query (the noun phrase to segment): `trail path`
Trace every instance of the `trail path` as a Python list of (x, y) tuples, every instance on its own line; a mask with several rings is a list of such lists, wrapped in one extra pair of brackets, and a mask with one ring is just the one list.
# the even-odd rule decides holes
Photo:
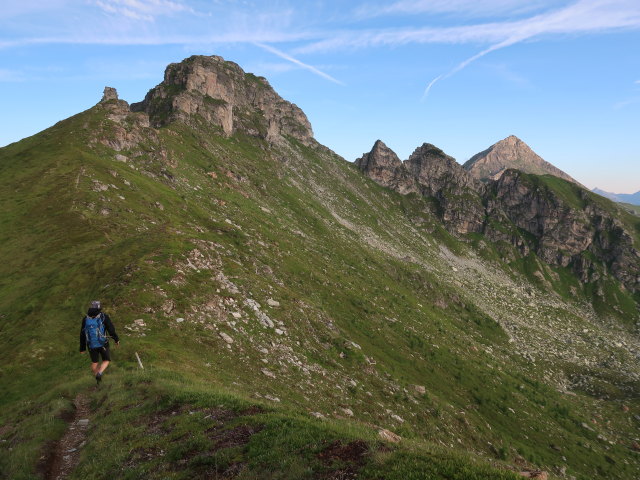
[(44, 478), (47, 480), (61, 480), (66, 478), (75, 468), (79, 460), (81, 450), (85, 443), (89, 424), (90, 411), (88, 398), (82, 394), (79, 394), (74, 401), (75, 410), (67, 430), (61, 439), (53, 446), (51, 451), (47, 453), (47, 458)]

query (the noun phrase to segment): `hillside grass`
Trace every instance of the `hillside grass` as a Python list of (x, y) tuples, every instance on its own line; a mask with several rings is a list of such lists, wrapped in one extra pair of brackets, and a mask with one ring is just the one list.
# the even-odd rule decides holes
[[(74, 478), (186, 478), (221, 474), (241, 464), (240, 478), (252, 478), (273, 470), (272, 478), (323, 478), (341, 469), (357, 467), (362, 478), (514, 478), (510, 473), (498, 473), (490, 464), (542, 467), (556, 472), (561, 464), (579, 479), (597, 474), (625, 480), (634, 470), (626, 440), (611, 446), (583, 427), (597, 409), (588, 396), (566, 397), (540, 380), (545, 371), (534, 371), (513, 352), (503, 328), (412, 256), (420, 248), (426, 257), (437, 255), (443, 246), (463, 257), (470, 248), (435, 223), (428, 201), (406, 198), (375, 185), (342, 160), (324, 151), (291, 141), (280, 151), (243, 134), (228, 138), (176, 124), (158, 134), (173, 166), (158, 161), (151, 149), (127, 163), (114, 160), (114, 152), (100, 145), (87, 150), (93, 132), (112, 128), (98, 109), (91, 109), (38, 135), (0, 150), (1, 199), (0, 228), (0, 382), (2, 473), (10, 478), (33, 478), (43, 450), (64, 432), (64, 422), (57, 418), (79, 392), (91, 396), (96, 421)], [(89, 391), (88, 360), (77, 353), (78, 330), (88, 300), (99, 298), (115, 322), (123, 341), (101, 389)], [(317, 456), (334, 443), (366, 442), (368, 452), (355, 466), (323, 461)], [(212, 435), (244, 425), (259, 427), (246, 444), (218, 449)], [(404, 437), (400, 446), (384, 450), (376, 438), (374, 425), (390, 429)], [(263, 327), (247, 299), (255, 301), (283, 333)], [(635, 424), (611, 413), (624, 440), (633, 434)], [(217, 408), (229, 413), (219, 428), (204, 412)], [(107, 439), (114, 448), (112, 458), (96, 461)], [(138, 373), (133, 353), (139, 351), (148, 370)], [(635, 414), (640, 413), (638, 402), (626, 398)], [(354, 412), (354, 420), (342, 419), (346, 407)], [(329, 420), (310, 419), (310, 412), (319, 412)], [(235, 341), (227, 346), (220, 333), (229, 334)], [(262, 411), (239, 415), (256, 404)], [(414, 385), (425, 386), (426, 394), (418, 394)], [(530, 269), (526, 259), (515, 271)], [(136, 330), (134, 320), (142, 320), (146, 326)], [(221, 271), (236, 290), (216, 275)]]
[(383, 442), (371, 426), (348, 421), (314, 419), (302, 412), (269, 405), (235, 395), (226, 389), (212, 388), (208, 383), (182, 377), (174, 372), (147, 366), (144, 371), (121, 359), (132, 352), (118, 352), (120, 361), (105, 377), (100, 387), (90, 387), (88, 377), (59, 387), (10, 413), (22, 420), (12, 424), (10, 434), (3, 433), (3, 438), (13, 446), (11, 454), (0, 457), (0, 471), (14, 480), (38, 478), (38, 473), (30, 468), (38, 462), (39, 444), (60, 436), (68, 425), (62, 420), (73, 407), (71, 401), (77, 393), (88, 397), (91, 407), (90, 424), (79, 467), (71, 474), (70, 479), (91, 477), (99, 479), (120, 478), (178, 479), (197, 478), (232, 478), (315, 479), (350, 474), (364, 478), (395, 479), (400, 477), (446, 479), (514, 479), (519, 478), (498, 461), (495, 466), (483, 465), (462, 450), (451, 450), (425, 441), (413, 441), (396, 444)]

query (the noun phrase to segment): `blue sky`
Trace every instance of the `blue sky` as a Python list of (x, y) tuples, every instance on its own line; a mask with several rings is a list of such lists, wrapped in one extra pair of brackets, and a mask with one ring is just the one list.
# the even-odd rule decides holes
[(3, 5), (0, 18), (0, 146), (33, 134), (98, 102), (105, 85), (116, 87), (125, 101), (138, 101), (161, 80), (165, 66), (194, 54), (220, 55), (251, 72), (265, 76), (283, 97), (301, 107), (311, 120), (317, 140), (352, 161), (381, 139), (404, 159), (423, 142), (433, 143), (461, 162), (512, 133), (528, 143), (537, 153), (587, 186), (626, 194), (640, 190), (640, 0), (392, 0), (388, 1), (288, 0), (24, 0)]

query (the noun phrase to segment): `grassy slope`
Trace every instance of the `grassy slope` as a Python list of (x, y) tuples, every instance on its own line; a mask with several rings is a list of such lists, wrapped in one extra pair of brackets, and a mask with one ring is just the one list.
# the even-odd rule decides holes
[[(543, 380), (547, 366), (532, 365), (517, 356), (500, 326), (439, 271), (443, 244), (464, 257), (468, 247), (447, 236), (416, 199), (402, 198), (361, 177), (351, 166), (321, 149), (310, 149), (293, 142), (272, 150), (253, 138), (200, 135), (177, 124), (159, 133), (173, 168), (146, 155), (122, 164), (107, 147), (86, 148), (93, 130), (109, 131), (110, 123), (94, 108), (1, 151), (0, 276), (1, 381), (5, 387), (0, 395), (3, 449), (13, 449), (0, 460), (1, 471), (10, 478), (31, 478), (43, 444), (60, 436), (65, 424), (57, 418), (79, 391), (92, 397), (99, 427), (90, 436), (76, 476), (186, 478), (243, 464), (244, 479), (275, 465), (278, 478), (318, 478), (347, 466), (320, 461), (318, 455), (333, 442), (365, 441), (371, 453), (351, 465), (368, 478), (422, 478), (427, 471), (435, 478), (499, 478), (488, 466), (477, 466), (468, 451), (492, 462), (559, 470), (562, 464), (576, 477), (627, 478), (638, 466), (628, 447), (640, 408), (627, 392), (607, 384), (614, 401), (603, 403), (588, 396), (563, 396)], [(76, 353), (77, 331), (83, 308), (91, 297), (102, 299), (124, 338), (104, 389), (88, 392), (87, 360)], [(245, 444), (219, 448), (202, 411), (216, 407), (235, 412), (259, 403), (262, 412), (225, 418), (224, 429), (245, 421), (262, 427)], [(389, 428), (406, 439), (390, 452), (379, 446), (373, 425)], [(90, 453), (100, 451), (104, 431), (119, 445), (113, 460), (97, 466)], [(248, 299), (257, 301), (281, 331), (263, 327)], [(354, 411), (354, 420), (316, 420), (308, 412), (320, 412), (326, 417), (346, 417), (345, 408)], [(140, 352), (150, 374), (137, 374), (133, 352)], [(600, 415), (611, 423), (593, 429), (582, 426)], [(152, 418), (169, 427), (145, 436)], [(166, 419), (167, 409), (175, 404), (178, 417)], [(133, 319), (142, 319), (146, 326), (136, 333)], [(219, 336), (222, 331), (234, 339), (230, 346)], [(135, 424), (139, 411), (151, 420)], [(417, 393), (415, 384), (426, 386), (426, 394)], [(622, 400), (632, 413), (620, 414)], [(616, 431), (613, 443), (602, 439)], [(191, 416), (183, 405), (196, 405)], [(281, 305), (268, 307), (270, 297)], [(420, 225), (407, 221), (422, 216)]]
[(636, 214), (640, 214), (640, 206), (626, 203), (621, 203), (621, 204), (623, 207), (624, 208), (635, 213)]

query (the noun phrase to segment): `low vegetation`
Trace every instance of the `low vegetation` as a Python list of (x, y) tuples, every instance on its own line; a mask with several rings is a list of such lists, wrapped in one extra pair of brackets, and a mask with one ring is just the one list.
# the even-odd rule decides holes
[[(102, 140), (117, 138), (120, 125), (100, 105), (0, 151), (0, 243), (0, 407), (0, 475), (10, 479), (47, 478), (63, 434), (76, 420), (72, 402), (85, 398), (90, 412), (86, 437), (69, 478), (257, 478), (496, 479), (520, 478), (513, 472), (542, 469), (553, 478), (632, 479), (640, 467), (636, 450), (640, 412), (638, 376), (637, 300), (614, 283), (605, 288), (606, 307), (593, 309), (590, 294), (569, 272), (545, 266), (535, 255), (503, 263), (505, 252), (478, 236), (454, 237), (441, 227), (425, 199), (403, 197), (375, 184), (327, 149), (288, 139), (275, 146), (241, 133), (224, 138), (218, 130), (173, 123), (153, 134), (141, 129), (135, 145), (117, 150)], [(101, 299), (123, 339), (99, 389), (89, 374), (88, 359), (77, 352), (78, 330), (88, 300)], [(398, 444), (381, 438), (383, 428), (402, 437)], [(136, 351), (146, 367), (138, 368)]]

